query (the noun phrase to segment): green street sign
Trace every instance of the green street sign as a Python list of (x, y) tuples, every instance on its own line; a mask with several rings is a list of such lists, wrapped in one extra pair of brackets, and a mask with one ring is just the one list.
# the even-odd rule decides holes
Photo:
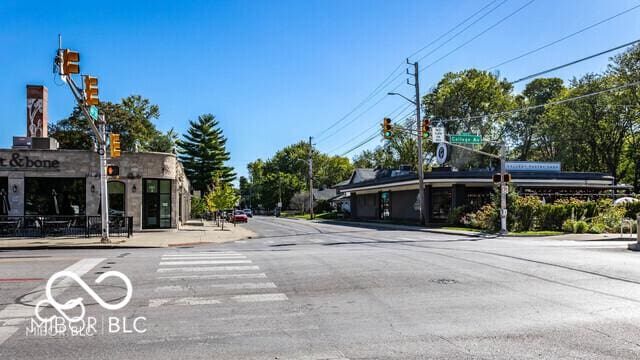
[(481, 144), (482, 142), (482, 137), (478, 135), (474, 135), (465, 133), (461, 134), (453, 135), (450, 135), (450, 141), (451, 143), (462, 144)]
[(96, 121), (98, 120), (98, 110), (96, 106), (92, 105), (91, 107), (90, 105), (89, 112), (90, 116)]

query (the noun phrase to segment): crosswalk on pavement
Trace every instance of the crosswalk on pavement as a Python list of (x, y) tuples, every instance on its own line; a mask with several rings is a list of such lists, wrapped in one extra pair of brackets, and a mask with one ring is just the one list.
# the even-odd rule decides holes
[(211, 305), (229, 303), (242, 303), (284, 301), (289, 300), (285, 293), (278, 292), (276, 284), (268, 280), (267, 275), (244, 254), (233, 251), (218, 251), (214, 252), (196, 252), (168, 253), (162, 255), (157, 271), (157, 278), (162, 283), (155, 288), (154, 292), (158, 297), (149, 299), (148, 307)]

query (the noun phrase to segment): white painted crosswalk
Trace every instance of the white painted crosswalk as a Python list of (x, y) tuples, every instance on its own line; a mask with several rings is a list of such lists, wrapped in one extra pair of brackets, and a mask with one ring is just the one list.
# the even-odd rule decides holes
[(278, 291), (275, 283), (267, 280), (267, 275), (263, 272), (259, 272), (260, 268), (243, 254), (231, 251), (222, 252), (192, 252), (163, 254), (159, 263), (157, 279), (163, 283), (155, 288), (154, 292), (158, 297), (149, 300), (148, 305), (151, 309), (166, 306), (192, 306), (215, 305), (234, 303), (258, 303), (284, 301), (289, 300), (286, 294)]

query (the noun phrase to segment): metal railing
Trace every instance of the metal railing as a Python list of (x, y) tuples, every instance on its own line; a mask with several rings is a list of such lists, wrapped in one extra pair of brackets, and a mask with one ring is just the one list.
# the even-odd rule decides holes
[[(0, 237), (101, 237), (101, 220), (100, 216), (60, 216), (56, 215), (46, 216), (29, 215), (25, 216), (0, 216)], [(109, 216), (110, 236), (117, 237), (130, 237), (133, 233), (133, 221), (132, 217), (115, 216)]]

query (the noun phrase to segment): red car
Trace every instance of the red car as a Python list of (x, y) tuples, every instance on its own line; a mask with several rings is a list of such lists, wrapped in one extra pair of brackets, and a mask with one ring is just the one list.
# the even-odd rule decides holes
[(248, 222), (248, 218), (246, 214), (243, 211), (239, 210), (235, 210), (233, 218), (234, 222)]

